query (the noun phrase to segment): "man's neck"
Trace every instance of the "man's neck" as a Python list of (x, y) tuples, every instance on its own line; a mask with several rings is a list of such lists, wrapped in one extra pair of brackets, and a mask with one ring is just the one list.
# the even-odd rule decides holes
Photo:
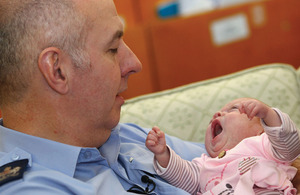
[[(59, 142), (66, 144), (71, 145), (82, 147), (99, 147), (105, 143), (109, 137), (112, 129), (104, 129), (96, 128), (85, 126), (85, 123), (79, 119), (75, 121), (73, 117), (71, 121), (67, 116), (69, 116), (61, 113), (57, 111), (54, 113), (50, 111), (44, 111), (48, 108), (40, 108), (44, 112), (37, 112), (35, 108), (27, 109), (21, 109), (20, 107), (16, 108), (15, 106), (11, 109), (6, 108), (2, 109), (3, 117), (3, 126), (7, 128), (27, 134)], [(45, 117), (45, 112), (47, 114)]]

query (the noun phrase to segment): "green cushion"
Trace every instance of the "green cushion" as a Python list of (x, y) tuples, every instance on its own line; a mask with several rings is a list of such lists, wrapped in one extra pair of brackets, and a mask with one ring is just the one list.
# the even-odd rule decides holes
[(158, 126), (167, 133), (186, 140), (204, 142), (205, 131), (210, 120), (214, 113), (222, 107), (223, 105), (236, 98), (243, 97), (251, 97), (256, 98), (268, 104), (273, 107), (276, 107), (289, 114), (296, 124), (300, 127), (300, 87), (297, 72), (293, 67), (285, 64), (269, 64), (255, 67), (228, 75), (194, 83), (173, 89), (134, 98), (126, 101), (122, 108), (121, 117), (121, 122), (128, 122), (137, 124), (143, 127), (147, 127)]

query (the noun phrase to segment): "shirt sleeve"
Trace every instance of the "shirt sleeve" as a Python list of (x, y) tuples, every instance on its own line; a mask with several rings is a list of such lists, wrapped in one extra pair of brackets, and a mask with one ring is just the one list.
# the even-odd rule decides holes
[(169, 147), (168, 147), (170, 151), (170, 160), (168, 165), (166, 168), (162, 168), (154, 158), (154, 167), (158, 175), (159, 175), (171, 184), (188, 192), (191, 194), (196, 194), (199, 190), (200, 192), (200, 169), (198, 165), (192, 162), (183, 159), (179, 156)]
[(279, 127), (271, 127), (267, 126), (262, 120), (262, 124), (272, 146), (272, 151), (275, 158), (282, 161), (292, 161), (296, 159), (299, 155), (300, 153), (300, 139), (299, 130), (293, 122), (288, 115), (282, 112), (278, 109), (277, 108), (273, 108), (277, 113), (282, 121), (282, 125)]

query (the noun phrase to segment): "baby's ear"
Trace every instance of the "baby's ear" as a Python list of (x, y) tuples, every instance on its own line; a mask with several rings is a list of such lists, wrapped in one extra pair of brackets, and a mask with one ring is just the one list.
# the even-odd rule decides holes
[[(260, 124), (261, 129), (260, 127), (257, 131), (257, 136), (258, 136), (264, 133), (264, 130), (262, 126)], [(259, 121), (260, 123), (260, 118)]]
[(263, 131), (259, 132), (258, 131), (258, 135), (260, 135), (265, 132)]

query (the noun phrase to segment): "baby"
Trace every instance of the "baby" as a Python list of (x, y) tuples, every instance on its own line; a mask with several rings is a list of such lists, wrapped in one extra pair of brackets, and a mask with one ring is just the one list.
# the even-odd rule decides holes
[(146, 142), (147, 148), (154, 153), (154, 167), (157, 173), (171, 184), (183, 189), (191, 194), (236, 194), (240, 195), (255, 194), (296, 194), (297, 190), (293, 186), (291, 181), (298, 170), (290, 165), (300, 154), (300, 144), (299, 131), (291, 120), (288, 115), (257, 100), (248, 98), (241, 98), (233, 101), (224, 106), (221, 110), (215, 113), (206, 131), (205, 144), (208, 153), (210, 157), (205, 154), (198, 158), (195, 158), (192, 162), (181, 159), (178, 155), (167, 146), (164, 134), (158, 127), (154, 127), (149, 133)]

